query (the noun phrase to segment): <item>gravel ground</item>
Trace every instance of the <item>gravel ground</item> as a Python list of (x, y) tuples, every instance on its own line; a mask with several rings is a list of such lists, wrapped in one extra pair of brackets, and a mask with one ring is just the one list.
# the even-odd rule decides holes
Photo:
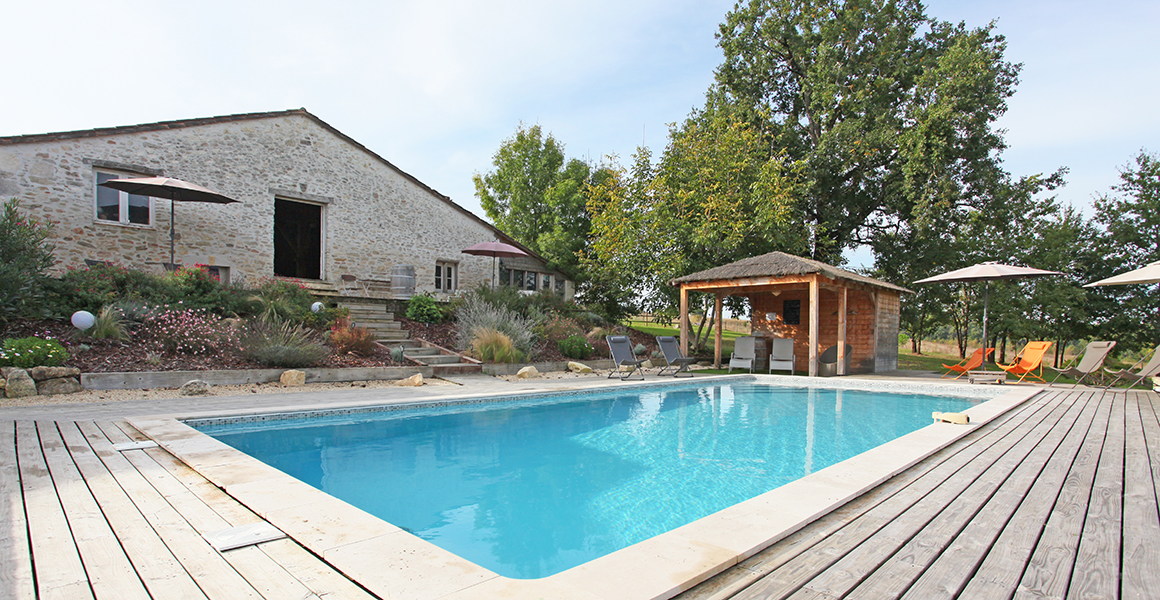
[[(12, 398), (0, 397), (0, 407), (31, 406), (80, 403), (109, 402), (150, 399), (167, 399), (179, 397), (178, 388), (156, 388), (150, 389), (115, 390), (86, 390), (72, 394)], [(377, 380), (373, 381), (326, 383), (311, 383), (301, 386), (287, 386), (277, 383), (229, 385), (215, 385), (210, 387), (210, 396), (225, 396), (255, 394), (269, 394), (365, 388), (379, 388), (394, 387), (397, 380)], [(456, 385), (447, 381), (437, 378), (424, 380), (424, 385)]]

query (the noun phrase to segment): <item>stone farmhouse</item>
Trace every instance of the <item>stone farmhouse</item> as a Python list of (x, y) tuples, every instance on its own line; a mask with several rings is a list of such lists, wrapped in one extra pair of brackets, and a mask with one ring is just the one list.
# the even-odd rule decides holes
[(329, 289), (353, 295), (396, 297), (410, 295), (406, 284), (413, 273), (413, 291), (445, 296), (492, 281), (493, 258), (464, 254), (461, 250), (477, 243), (497, 240), (525, 249), (529, 257), (498, 259), (496, 271), (505, 281), (531, 291), (549, 289), (570, 299), (574, 287), (563, 275), (548, 268), (545, 261), (472, 213), (304, 109), (297, 109), (55, 133), (0, 137), (0, 199), (19, 198), (23, 210), (54, 225), (56, 273), (102, 260), (142, 270), (161, 271), (169, 262), (171, 201), (120, 192), (97, 185), (110, 178), (167, 176), (198, 184), (241, 202), (230, 204), (177, 202), (175, 207), (175, 264), (208, 266), (226, 281), (253, 281), (273, 277), (296, 278), (317, 289)]

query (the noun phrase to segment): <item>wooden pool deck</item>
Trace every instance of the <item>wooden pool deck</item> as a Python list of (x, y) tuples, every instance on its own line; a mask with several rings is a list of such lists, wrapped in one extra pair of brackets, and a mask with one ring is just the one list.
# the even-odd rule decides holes
[[(683, 599), (839, 598), (1156, 598), (1160, 592), (1160, 517), (1156, 503), (1160, 484), (1160, 397), (1151, 392), (1107, 393), (1096, 390), (1049, 390), (737, 566), (683, 593)], [(372, 594), (288, 537), (219, 553), (202, 536), (231, 527), (262, 522), (259, 517), (159, 447), (117, 450), (113, 445), (146, 439), (139, 431), (120, 421), (0, 421), (0, 598), (374, 598)]]

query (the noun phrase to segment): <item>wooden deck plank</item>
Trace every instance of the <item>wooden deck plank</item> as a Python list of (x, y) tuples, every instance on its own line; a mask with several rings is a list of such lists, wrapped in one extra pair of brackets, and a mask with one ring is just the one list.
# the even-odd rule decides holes
[[(1148, 428), (1153, 428), (1152, 435), (1158, 434), (1154, 413), (1149, 407), (1144, 393), (1127, 393), (1125, 435), (1123, 540), (1122, 542), (1120, 596), (1123, 600), (1133, 600), (1153, 597), (1160, 588), (1160, 550), (1160, 515), (1148, 444)], [(1160, 446), (1152, 445), (1152, 452), (1160, 452)]]
[(736, 594), (736, 598), (783, 598), (799, 590), (808, 581), (816, 574), (835, 565), (849, 548), (859, 548), (870, 537), (880, 532), (884, 524), (896, 521), (897, 517), (937, 492), (946, 482), (956, 478), (972, 480), (983, 470), (975, 461), (983, 454), (1000, 453), (1020, 438), (1019, 429), (1026, 423), (1039, 418), (1053, 409), (1047, 399), (1052, 394), (1045, 394), (1020, 407), (1014, 414), (994, 425), (989, 425), (969, 436), (974, 443), (960, 445), (953, 453), (939, 453), (940, 463), (848, 526), (786, 562)]
[(1068, 589), (1087, 510), (1087, 506), (1111, 413), (1112, 395), (1108, 394), (1101, 401), (1083, 445), (1074, 462), (1049, 516), (1040, 539), (1027, 564), (1014, 598), (1018, 599), (1049, 598), (1063, 598)]
[(66, 517), (43, 455), (35, 423), (18, 421), (16, 430), (18, 458), (36, 582), (37, 596), (42, 599), (65, 598), (93, 598), (91, 587)]
[(37, 426), (42, 450), (62, 505), (94, 595), (99, 599), (119, 600), (148, 599), (149, 595), (81, 475), (63, 442), (55, 423), (38, 422)]
[[(130, 450), (121, 453), (169, 504), (200, 534), (231, 527), (235, 525), (218, 513), (190, 490), (152, 457), (143, 450)], [(256, 547), (246, 547), (219, 553), (223, 558), (265, 598), (275, 600), (286, 598), (318, 599), (317, 595)], [(96, 425), (114, 442), (139, 440), (140, 436), (129, 425), (103, 422)]]
[(35, 597), (35, 587), (21, 481), (17, 457), (16, 424), (13, 420), (0, 422), (0, 519), (4, 519), (0, 528), (0, 567), (0, 598), (30, 599)]
[(1125, 395), (1115, 394), (1108, 428), (1098, 464), (1073, 573), (1067, 599), (1095, 599), (1116, 598), (1120, 588), (1121, 529), (1123, 516), (1125, 440)]
[[(1048, 516), (1058, 497), (1095, 416), (1101, 397), (1094, 394), (1086, 394), (1082, 411), (1068, 435), (1048, 462), (1000, 535), (991, 545), (977, 571), (958, 595), (964, 598), (1011, 597), (1023, 576), (1024, 570), (1047, 521)], [(907, 595), (918, 599), (922, 591), (930, 587), (917, 585)]]
[[(921, 504), (906, 512), (884, 529), (903, 533), (887, 536), (877, 534), (865, 542), (861, 548), (850, 553), (831, 570), (821, 573), (805, 586), (838, 597), (852, 590), (857, 597), (899, 597), (922, 572), (924, 568), (936, 559), (960, 531), (976, 517), (981, 509), (1017, 471), (1027, 455), (1035, 450), (1057, 427), (1062, 418), (1070, 409), (1070, 405), (1056, 403), (1044, 418), (1028, 424), (1017, 441), (1001, 453), (988, 460), (982, 453), (977, 462), (986, 468), (976, 477), (948, 482)], [(894, 544), (897, 537), (902, 537), (902, 544)]]
[[(909, 588), (905, 590), (903, 597), (917, 599), (956, 598), (1001, 535), (1007, 528), (1032, 488), (1051, 480), (1050, 466), (1059, 464), (1057, 457), (1062, 454), (1069, 465), (1073, 454), (1066, 443), (1079, 423), (1092, 394), (1081, 396), (1081, 400), (1065, 404), (1067, 409), (1048, 434), (1023, 457), (1016, 457), (1018, 465), (993, 496), (984, 500), (975, 514), (953, 533), (954, 538), (946, 540), (945, 551), (923, 564), (923, 570)], [(1005, 572), (1017, 572), (1010, 585), (1012, 593), (1022, 571), (1023, 559), (991, 566)], [(1055, 479), (1061, 487), (1066, 469), (1057, 466)], [(929, 540), (929, 533), (923, 532), (924, 547), (935, 546)], [(876, 588), (866, 585), (866, 591), (872, 593)], [(967, 499), (965, 494), (955, 501)], [(1072, 444), (1073, 449), (1078, 450), (1078, 444)], [(1086, 425), (1081, 425), (1082, 430), (1086, 433)]]
[(124, 456), (112, 448), (112, 443), (95, 423), (78, 423), (79, 427), (94, 451), (173, 554), (194, 579), (203, 592), (211, 598), (259, 598), (257, 591), (212, 548), (190, 525), (150, 484)]
[(89, 445), (88, 441), (76, 425), (61, 423), (58, 427), (74, 461), (124, 548), (141, 579), (154, 597), (176, 598), (204, 600), (206, 596), (157, 534), (123, 488), (118, 483)]
[[(322, 560), (291, 540), (277, 540), (259, 545), (255, 547), (285, 569), (289, 576), (299, 581), (315, 594), (321, 597), (366, 600), (374, 597)], [(153, 448), (144, 451), (153, 459), (232, 526), (262, 522), (261, 518), (163, 449)], [(130, 426), (126, 424), (119, 424), (123, 429)], [(228, 558), (235, 551), (226, 552)]]

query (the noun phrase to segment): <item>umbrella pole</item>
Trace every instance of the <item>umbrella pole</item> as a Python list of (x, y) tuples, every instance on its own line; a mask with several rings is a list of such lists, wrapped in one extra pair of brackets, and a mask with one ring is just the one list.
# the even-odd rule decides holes
[(175, 207), (176, 201), (171, 198), (171, 226), (169, 234), (170, 242), (170, 264), (175, 270), (175, 252), (174, 248), (175, 244)]
[(986, 354), (986, 344), (988, 343), (987, 332), (987, 319), (989, 296), (989, 281), (985, 280), (984, 302), (983, 321), (983, 342), (982, 346), (983, 350), (983, 359), (982, 366), (984, 371), (987, 371)]

